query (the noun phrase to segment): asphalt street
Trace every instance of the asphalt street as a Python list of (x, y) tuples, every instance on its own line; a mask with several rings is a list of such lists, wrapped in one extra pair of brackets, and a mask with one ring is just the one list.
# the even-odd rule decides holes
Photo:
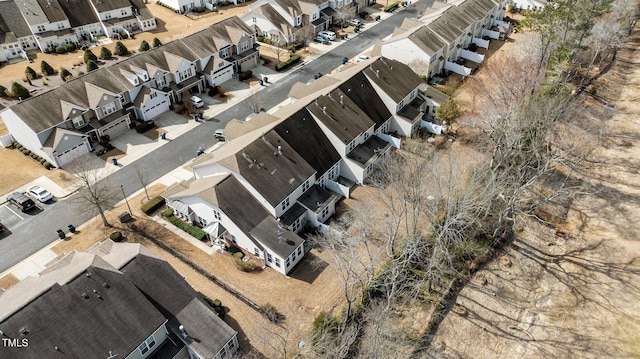
[[(77, 195), (73, 195), (69, 198), (44, 205), (44, 210), (31, 214), (19, 214), (24, 218), (5, 233), (0, 235), (0, 272), (3, 272), (58, 239), (56, 229), (66, 229), (68, 224), (79, 225), (89, 220), (97, 214), (92, 208), (84, 208), (75, 200)], [(199, 146), (207, 148), (214, 144), (213, 131), (222, 127), (231, 119), (245, 119), (252, 111), (243, 101), (220, 114), (216, 118), (203, 123), (170, 142), (132, 163), (126, 163), (123, 168), (103, 180), (111, 182), (118, 187), (122, 185), (127, 196), (143, 188), (134, 169), (139, 166), (145, 173), (150, 183), (193, 158)], [(271, 84), (260, 92), (263, 107), (269, 109), (279, 104), (286, 99), (290, 88), (295, 82), (307, 82), (317, 73), (326, 74), (341, 65), (342, 57), (352, 58), (369, 48), (378, 40), (390, 35), (406, 17), (416, 17), (416, 8), (409, 7), (370, 28), (371, 24), (365, 25), (365, 30), (357, 36), (347, 40), (337, 47), (305, 65), (293, 71), (287, 76), (275, 83)], [(122, 200), (122, 193), (118, 191), (116, 201)], [(130, 204), (139, 207), (139, 202)], [(419, 3), (433, 3), (423, 0)]]

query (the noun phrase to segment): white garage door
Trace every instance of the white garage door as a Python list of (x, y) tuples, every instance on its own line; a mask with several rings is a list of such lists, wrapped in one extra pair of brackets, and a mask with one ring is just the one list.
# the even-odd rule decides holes
[(169, 101), (166, 100), (152, 107), (148, 108), (144, 110), (144, 117), (146, 121), (150, 120), (159, 115), (169, 110)]
[(228, 66), (228, 67), (212, 75), (212, 80), (213, 78), (214, 85), (218, 86), (227, 81), (231, 79), (233, 75), (233, 66)]
[(125, 118), (121, 121), (112, 123), (104, 127), (101, 131), (103, 135), (109, 135), (112, 139), (124, 132), (128, 129), (126, 118)]
[(87, 153), (88, 153), (88, 147), (83, 143), (69, 149), (58, 155), (58, 161), (60, 166), (62, 166)]

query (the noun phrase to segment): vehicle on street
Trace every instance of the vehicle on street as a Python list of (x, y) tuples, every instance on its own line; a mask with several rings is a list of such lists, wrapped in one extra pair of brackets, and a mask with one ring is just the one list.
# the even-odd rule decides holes
[(32, 197), (43, 203), (47, 202), (48, 201), (53, 198), (53, 195), (47, 190), (41, 186), (37, 185), (36, 185), (27, 189), (27, 193)]
[(366, 55), (360, 55), (355, 58), (355, 62), (357, 63), (368, 60), (369, 58), (370, 60), (370, 57)]
[(32, 199), (21, 193), (17, 192), (13, 192), (6, 196), (8, 202), (18, 207), (22, 212), (26, 212), (35, 207), (35, 203)]
[(320, 35), (319, 35), (314, 38), (315, 43), (316, 42), (318, 42), (324, 44), (328, 44), (329, 42), (328, 38), (324, 36)]
[(355, 27), (361, 27), (365, 24), (363, 22), (357, 19), (352, 19), (348, 21), (348, 25), (349, 24)]
[(321, 31), (317, 33), (319, 34), (318, 35), (326, 37), (328, 40), (332, 41), (336, 40), (336, 36), (335, 32), (331, 31)]
[(195, 108), (200, 108), (204, 106), (204, 103), (201, 98), (200, 98), (196, 96), (191, 96), (190, 99)]
[(225, 141), (224, 129), (216, 129), (214, 133), (214, 137), (219, 141)]

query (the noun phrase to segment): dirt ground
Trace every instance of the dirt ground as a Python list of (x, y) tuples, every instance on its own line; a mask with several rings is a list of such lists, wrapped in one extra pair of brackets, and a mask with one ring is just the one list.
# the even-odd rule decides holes
[[(286, 322), (279, 327), (271, 324), (260, 314), (143, 237), (130, 230), (128, 226), (117, 222), (117, 215), (127, 210), (125, 203), (107, 212), (107, 216), (114, 228), (105, 228), (102, 224), (101, 220), (97, 218), (80, 227), (77, 233), (69, 235), (66, 240), (60, 242), (52, 249), (57, 253), (67, 253), (74, 250), (83, 251), (96, 242), (104, 240), (115, 230), (121, 231), (128, 242), (135, 242), (143, 244), (169, 262), (175, 269), (181, 273), (196, 290), (212, 298), (219, 298), (228, 311), (225, 321), (238, 331), (241, 345), (245, 351), (255, 348), (267, 357), (282, 355), (270, 345), (274, 344), (274, 333), (288, 336), (289, 350), (295, 348), (301, 339), (307, 340), (311, 321), (322, 311), (331, 311), (341, 303), (341, 281), (335, 273), (331, 255), (327, 251), (319, 252), (313, 249), (295, 269), (288, 278), (268, 268), (260, 272), (248, 273), (238, 271), (228, 253), (216, 253), (211, 256), (192, 245), (143, 214), (139, 208), (146, 196), (144, 192), (129, 200), (134, 216), (136, 226), (182, 253), (230, 286), (236, 289), (259, 305), (272, 304), (281, 313), (286, 315)], [(0, 279), (0, 288), (5, 288), (15, 284), (16, 280), (12, 275)], [(148, 189), (150, 197), (158, 195), (164, 190), (164, 186), (156, 185)]]
[[(637, 224), (640, 220), (640, 182), (638, 175), (640, 164), (640, 150), (638, 146), (640, 109), (637, 93), (640, 83), (640, 30), (636, 27), (632, 40), (620, 51), (614, 68), (597, 82), (598, 94), (617, 106), (617, 111), (612, 118), (594, 118), (605, 131), (604, 139), (588, 169), (589, 173), (584, 180), (589, 184), (589, 193), (575, 197), (565, 226), (552, 228), (528, 221), (512, 244), (497, 259), (475, 275), (471, 282), (459, 294), (454, 308), (441, 323), (430, 345), (440, 352), (440, 356), (450, 358), (640, 358), (638, 302), (640, 295), (640, 231)], [(587, 99), (591, 106), (604, 106)]]

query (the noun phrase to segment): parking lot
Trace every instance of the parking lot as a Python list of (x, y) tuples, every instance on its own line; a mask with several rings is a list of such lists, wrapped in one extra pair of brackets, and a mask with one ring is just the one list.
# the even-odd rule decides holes
[(53, 207), (58, 201), (54, 198), (45, 203), (41, 203), (34, 199), (35, 207), (26, 212), (22, 212), (17, 206), (8, 202), (0, 206), (0, 221), (7, 229), (4, 234), (0, 234), (0, 239), (6, 237), (11, 234), (11, 229), (19, 226), (27, 220), (44, 212), (51, 211)]

